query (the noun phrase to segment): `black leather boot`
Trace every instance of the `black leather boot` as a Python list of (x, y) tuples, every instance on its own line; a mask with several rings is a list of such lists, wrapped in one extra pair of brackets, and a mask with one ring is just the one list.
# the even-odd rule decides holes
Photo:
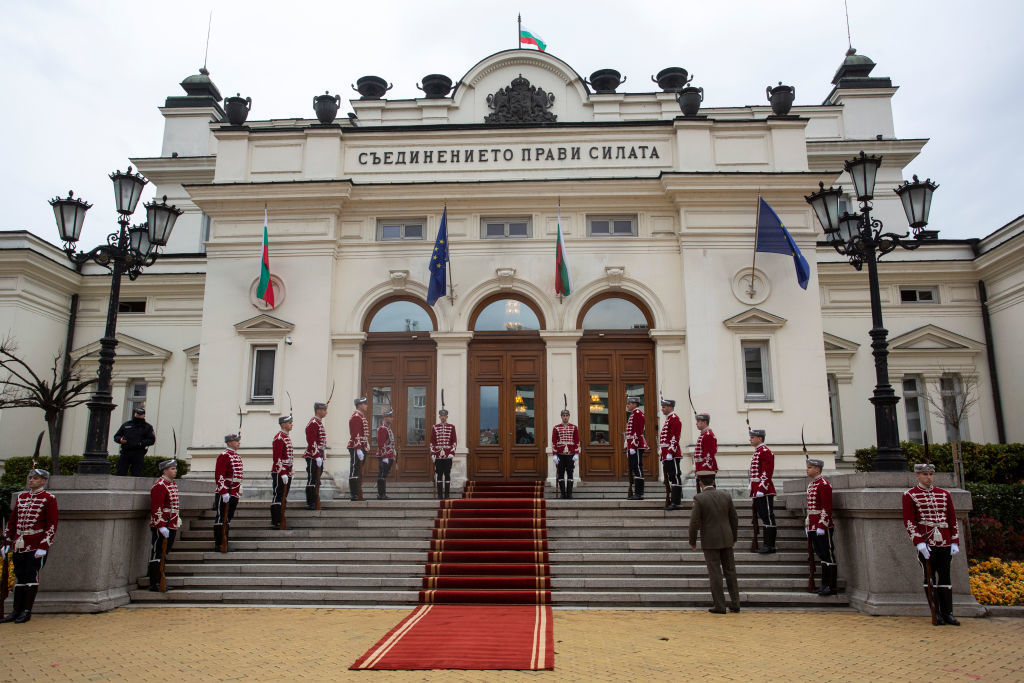
[(836, 588), (837, 566), (822, 563), (822, 587), (816, 592), (821, 596), (826, 596), (835, 595), (837, 592)]
[(358, 479), (349, 478), (350, 501), (358, 501), (358, 492), (357, 488), (358, 484)]
[(213, 534), (215, 546), (215, 549), (219, 549), (221, 541), (221, 535), (223, 527), (223, 524), (214, 524), (213, 529)]
[(437, 497), (440, 501), (444, 499), (444, 487), (443, 482), (439, 481), (436, 483)]
[(777, 527), (764, 527), (764, 543), (762, 547), (757, 550), (758, 554), (771, 554), (776, 553), (776, 549)]
[(940, 588), (935, 590), (939, 599), (940, 615), (941, 619), (945, 624), (959, 626), (960, 622), (952, 615), (952, 604), (953, 600), (951, 588)]
[(149, 590), (155, 592), (159, 592), (160, 568), (160, 563), (159, 559), (154, 561), (150, 561), (148, 565)]
[(31, 619), (31, 612), (38, 589), (38, 585), (25, 586), (24, 601), (21, 613), (14, 619), (14, 623), (19, 624), (27, 622)]
[(566, 487), (564, 479), (558, 479), (557, 483), (558, 489), (558, 497), (562, 499), (566, 498)]
[(13, 592), (13, 603), (11, 612), (1, 620), (0, 618), (0, 623), (7, 623), (14, 622), (23, 609), (26, 586), (16, 585)]
[(645, 482), (643, 479), (637, 479), (635, 482), (635, 486), (636, 500), (644, 500), (644, 496)]
[(305, 489), (306, 504), (306, 508), (310, 510), (314, 509), (315, 505), (315, 487), (311, 486), (306, 486)]
[(566, 498), (571, 499), (573, 498), (572, 491), (573, 493), (573, 485), (574, 483), (572, 479), (569, 479), (566, 483)]
[(377, 498), (380, 500), (384, 500), (388, 499), (386, 492), (386, 481), (382, 479), (377, 479)]
[(444, 498), (446, 499), (450, 498), (450, 480), (446, 480), (444, 484)]
[(275, 504), (270, 507), (272, 528), (276, 529), (280, 529), (281, 519), (281, 505)]

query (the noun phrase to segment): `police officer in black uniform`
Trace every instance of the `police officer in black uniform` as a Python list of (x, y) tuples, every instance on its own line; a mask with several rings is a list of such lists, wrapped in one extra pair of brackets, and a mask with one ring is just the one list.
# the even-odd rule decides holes
[(130, 468), (132, 476), (139, 477), (143, 476), (144, 457), (149, 446), (155, 444), (155, 434), (152, 426), (145, 419), (145, 407), (139, 406), (134, 409), (132, 419), (122, 424), (114, 435), (113, 440), (120, 445), (120, 454), (116, 467), (116, 475), (121, 476), (127, 476)]

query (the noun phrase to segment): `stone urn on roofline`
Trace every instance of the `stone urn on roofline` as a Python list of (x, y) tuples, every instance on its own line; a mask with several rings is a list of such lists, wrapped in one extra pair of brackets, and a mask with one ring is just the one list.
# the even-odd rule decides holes
[(445, 98), (452, 89), (452, 80), (444, 74), (428, 74), (422, 78), (422, 87), (419, 83), (415, 84), (417, 88), (424, 92), (425, 97), (429, 99), (436, 99)]
[(679, 67), (668, 67), (658, 72), (657, 77), (653, 76), (650, 78), (660, 86), (664, 92), (678, 92), (684, 88), (694, 77), (689, 75), (686, 69)]
[(242, 98), (239, 93), (232, 97), (225, 98), (224, 103), (224, 107), (225, 113), (230, 124), (236, 126), (240, 126), (244, 125), (251, 107), (251, 98), (248, 97)]
[(780, 80), (776, 87), (768, 86), (766, 88), (767, 98), (771, 105), (774, 116), (788, 116), (795, 99), (795, 87), (782, 84)]
[(627, 81), (627, 79), (621, 76), (620, 72), (614, 69), (601, 69), (594, 72), (590, 75), (589, 81), (584, 81), (594, 90), (595, 94), (608, 94), (615, 93), (618, 86)]
[(340, 106), (340, 95), (330, 95), (327, 91), (322, 95), (318, 95), (313, 98), (313, 103), (314, 111), (320, 123), (324, 125), (330, 124), (334, 121)]
[(361, 99), (368, 100), (374, 100), (381, 99), (382, 96), (394, 86), (384, 79), (373, 75), (368, 75), (357, 79), (356, 84), (351, 87), (361, 95)]

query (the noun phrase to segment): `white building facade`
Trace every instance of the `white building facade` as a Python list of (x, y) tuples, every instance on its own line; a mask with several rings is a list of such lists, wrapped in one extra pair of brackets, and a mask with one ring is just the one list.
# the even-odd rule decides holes
[[(585, 481), (626, 479), (622, 442), (626, 393), (643, 395), (649, 444), (657, 444), (658, 397), (675, 398), (688, 444), (696, 437), (687, 396), (713, 419), (723, 470), (744, 471), (749, 460), (745, 421), (766, 430), (781, 472), (802, 472), (801, 432), (812, 455), (839, 464), (875, 440), (871, 392), (875, 383), (867, 279), (827, 246), (805, 197), (823, 183), (850, 186), (841, 163), (861, 151), (882, 155), (873, 214), (898, 233), (907, 225), (894, 189), (927, 140), (895, 136), (890, 103), (897, 90), (886, 78), (872, 77), (870, 59), (848, 55), (824, 104), (795, 106), (788, 116), (774, 116), (769, 106), (706, 109), (685, 118), (672, 92), (596, 94), (570, 66), (546, 52), (509, 49), (473, 65), (448, 96), (407, 100), (353, 99), (353, 115), (330, 124), (302, 118), (229, 124), (208, 75), (191, 76), (161, 110), (166, 122), (161, 155), (131, 160), (183, 214), (160, 261), (121, 290), (112, 425), (142, 401), (159, 437), (153, 454), (191, 458), (195, 474), (209, 473), (226, 434), (241, 425), (248, 472), (267, 472), (278, 417), (295, 411), (297, 444), (313, 403), (331, 397), (326, 471), (347, 478), (348, 421), (354, 396), (370, 396), (373, 416), (393, 408), (399, 451), (398, 479), (424, 482), (432, 476), (426, 440), (442, 398), (460, 435), (454, 474), (460, 478), (546, 478), (553, 475), (548, 434), (566, 404), (580, 428), (584, 451), (576, 474)], [(1019, 387), (1024, 368), (1013, 347), (1024, 331), (1024, 216), (979, 240), (922, 239), (919, 250), (888, 254), (879, 266), (892, 382), (898, 392), (900, 438), (944, 440), (949, 427), (933, 413), (928, 399), (976, 385), (979, 400), (961, 428), (961, 437), (980, 442), (1024, 441)], [(105, 317), (110, 277), (95, 265), (76, 273), (59, 250), (26, 232), (0, 234), (0, 321), (35, 367), (47, 369), (67, 344), (86, 372), (93, 372)], [(761, 253), (751, 266), (758, 195), (774, 208), (811, 265), (810, 285), (798, 287), (791, 257)], [(43, 424), (40, 413), (23, 409), (0, 413), (3, 456), (28, 455)], [(450, 250), (448, 295), (428, 307), (429, 263), (444, 215)], [(265, 214), (269, 217), (270, 262), (277, 301), (271, 309), (255, 297)], [(60, 452), (81, 453), (88, 417), (83, 405), (66, 416)], [(560, 222), (574, 288), (567, 298), (555, 295), (555, 241)], [(656, 472), (656, 455), (647, 454), (644, 469)]]

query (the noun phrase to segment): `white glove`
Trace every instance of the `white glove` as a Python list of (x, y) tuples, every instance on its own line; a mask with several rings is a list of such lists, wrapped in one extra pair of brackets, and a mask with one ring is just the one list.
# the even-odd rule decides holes
[(35, 552), (34, 557), (38, 559), (39, 558), (45, 557), (47, 553), (47, 550), (43, 549), (37, 549)]
[(431, 458), (432, 462), (436, 462), (437, 457), (435, 455), (431, 455)]
[(159, 534), (165, 538), (165, 539), (169, 537), (169, 531), (167, 527), (159, 527), (157, 530)]
[(761, 498), (759, 497), (764, 497), (765, 493), (763, 491), (759, 490), (758, 490), (755, 495), (755, 497)]
[(629, 455), (636, 455), (637, 452), (636, 449), (629, 449), (628, 452)]
[(283, 484), (286, 485), (289, 483), (289, 476), (286, 474), (282, 474), (280, 478)]
[(925, 542), (919, 542), (916, 547), (919, 553), (926, 559), (930, 559), (930, 550)]
[(953, 556), (959, 553), (960, 549), (958, 544), (955, 543), (951, 545), (951, 556)]
[(576, 463), (577, 463), (579, 459), (579, 455), (578, 454), (574, 454), (573, 457), (573, 462)]
[(8, 553), (9, 549), (9, 546), (5, 545), (0, 550), (0, 556), (6, 557)]
[(819, 536), (824, 536), (825, 534), (825, 529), (821, 528), (819, 528), (816, 530), (816, 534)]
[(673, 457), (671, 454), (667, 454), (665, 457), (665, 461), (670, 461), (674, 458)]
[(222, 502), (226, 503), (229, 502), (230, 497), (230, 493), (223, 493), (221, 497)]
[(363, 461), (365, 457), (365, 454), (362, 449), (356, 449), (356, 454), (359, 460)]
[(323, 463), (323, 458), (318, 456), (315, 460), (317, 467), (322, 467)]

